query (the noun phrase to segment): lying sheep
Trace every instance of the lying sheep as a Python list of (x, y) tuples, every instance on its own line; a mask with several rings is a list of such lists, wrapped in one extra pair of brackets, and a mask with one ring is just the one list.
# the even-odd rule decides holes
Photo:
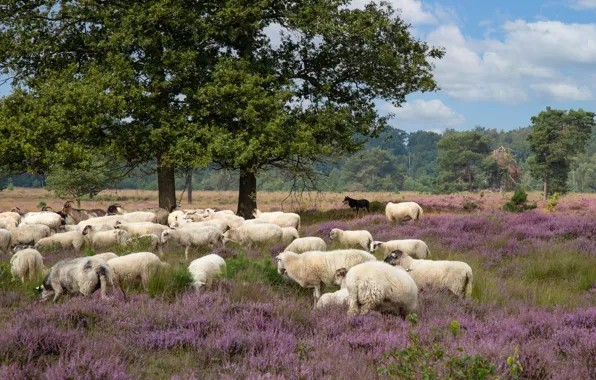
[(349, 293), (346, 287), (345, 282), (345, 277), (348, 271), (344, 268), (341, 268), (336, 271), (334, 278), (334, 283), (341, 286), (341, 289), (335, 292), (331, 293), (326, 293), (321, 296), (317, 303), (316, 307), (320, 308), (331, 305), (337, 305), (341, 306), (348, 305)]
[(129, 284), (136, 284), (141, 283), (143, 286), (145, 291), (147, 291), (150, 279), (157, 274), (160, 269), (169, 267), (169, 264), (161, 262), (161, 260), (154, 254), (150, 252), (139, 252), (137, 253), (133, 253), (111, 259), (107, 261), (109, 265), (113, 270), (116, 275), (118, 281), (121, 285), (125, 282)]
[(385, 258), (385, 262), (395, 266), (398, 265), (408, 270), (408, 274), (413, 278), (418, 287), (423, 288), (424, 286), (433, 285), (440, 287), (445, 287), (458, 296), (465, 298), (470, 298), (472, 294), (472, 283), (473, 279), (472, 270), (468, 264), (458, 261), (445, 261), (417, 260), (412, 258), (406, 253), (396, 249)]
[(283, 229), (277, 225), (268, 223), (266, 224), (254, 224), (244, 225), (240, 227), (231, 229), (224, 233), (224, 245), (230, 241), (242, 244), (249, 248), (251, 248), (256, 245), (273, 245), (282, 243), (283, 235)]
[(365, 314), (372, 310), (377, 310), (381, 312), (394, 312), (405, 318), (408, 314), (418, 311), (418, 287), (414, 281), (403, 268), (391, 266), (383, 262), (376, 261), (363, 263), (355, 266), (348, 270), (345, 279), (345, 285), (349, 294), (349, 302), (348, 315), (360, 315)]
[(50, 228), (48, 226), (39, 224), (40, 225), (21, 225), (17, 227), (10, 230), (11, 236), (11, 244), (14, 246), (20, 244), (34, 245), (42, 238), (50, 236), (51, 232)]
[(373, 240), (372, 236), (369, 231), (363, 230), (346, 231), (336, 228), (335, 228), (330, 231), (330, 236), (329, 234), (331, 240), (337, 240), (342, 246), (346, 246), (354, 248), (361, 247), (366, 250), (369, 250), (370, 244)]
[(297, 253), (302, 253), (310, 251), (326, 251), (327, 247), (325, 241), (318, 237), (305, 237), (296, 239), (290, 244), (285, 248), (285, 251), (289, 251)]
[(377, 241), (372, 242), (370, 246), (370, 252), (374, 254), (379, 253), (382, 257), (386, 257), (390, 253), (396, 250), (402, 251), (406, 253), (410, 256), (417, 259), (425, 259), (430, 257), (430, 251), (426, 243), (421, 240), (415, 239), (403, 239), (401, 240), (393, 240), (385, 242)]
[(116, 258), (119, 256), (112, 252), (107, 252), (103, 253), (97, 254), (93, 256), (92, 257), (106, 261), (106, 262), (114, 258)]
[(84, 228), (82, 234), (85, 236), (90, 247), (97, 250), (99, 248), (106, 248), (118, 245), (124, 245), (128, 241), (130, 237), (129, 233), (123, 230), (95, 231), (93, 229), (90, 225)]
[(366, 251), (351, 249), (346, 250), (338, 250), (326, 252), (316, 251), (306, 252), (300, 255), (290, 251), (281, 252), (277, 257), (278, 273), (282, 276), (287, 273), (287, 275), (301, 286), (307, 288), (314, 288), (315, 305), (321, 295), (321, 287), (324, 283), (328, 285), (333, 283), (337, 269), (344, 268), (348, 269), (360, 263), (371, 261), (376, 261), (375, 257)]
[[(117, 281), (113, 271), (105, 261), (91, 257), (68, 259), (60, 261), (54, 265), (44, 279), (42, 285), (36, 289), (41, 293), (41, 300), (46, 301), (54, 294), (53, 302), (55, 302), (65, 293), (73, 295), (81, 294), (85, 296), (89, 296), (97, 290), (101, 288), (101, 297), (107, 300), (107, 290), (109, 286), (116, 287)], [(124, 291), (121, 289), (124, 296), (125, 297)]]
[(0, 253), (6, 253), (6, 254), (10, 253), (10, 250), (12, 238), (10, 231), (9, 231), (5, 229), (0, 229)]
[(189, 229), (167, 230), (162, 233), (161, 238), (162, 243), (165, 244), (170, 240), (174, 240), (179, 244), (185, 247), (185, 257), (188, 262), (188, 254), (191, 247), (194, 248), (209, 246), (215, 247), (223, 244), (223, 236), (218, 228), (212, 226), (208, 226), (200, 229)]
[(11, 273), (14, 279), (19, 278), (23, 283), (26, 277), (30, 280), (34, 280), (37, 276), (41, 274), (44, 268), (42, 255), (36, 250), (31, 248), (20, 250), (13, 255), (10, 260), (11, 269)]
[(226, 270), (226, 264), (223, 258), (215, 254), (210, 254), (192, 261), (188, 268), (193, 280), (192, 286), (198, 290), (204, 288), (209, 290), (215, 281), (219, 278), (221, 273)]
[(21, 224), (30, 225), (44, 225), (50, 228), (52, 231), (57, 232), (62, 224), (62, 218), (60, 214), (53, 212), (42, 212), (40, 213), (29, 213), (22, 217)]
[(283, 246), (287, 246), (296, 239), (300, 238), (299, 237), (298, 231), (293, 227), (283, 227), (282, 230), (282, 244)]
[(48, 237), (40, 239), (35, 245), (35, 249), (46, 248), (51, 248), (54, 246), (59, 246), (68, 249), (72, 248), (75, 252), (79, 252), (84, 243), (84, 237), (81, 233), (76, 231), (70, 232), (58, 233)]
[(261, 219), (269, 223), (275, 224), (281, 227), (293, 227), (299, 231), (300, 227), (301, 220), (299, 215), (295, 213), (273, 212), (262, 212), (256, 208), (253, 212), (253, 217)]
[(385, 212), (387, 219), (391, 222), (400, 222), (412, 220), (419, 220), (423, 215), (423, 210), (417, 203), (413, 202), (407, 202), (395, 203), (389, 202), (386, 206)]

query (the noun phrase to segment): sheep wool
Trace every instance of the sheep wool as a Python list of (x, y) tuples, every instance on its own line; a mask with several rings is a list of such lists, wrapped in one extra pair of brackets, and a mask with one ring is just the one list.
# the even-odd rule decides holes
[(295, 213), (275, 212), (262, 212), (256, 208), (253, 212), (253, 216), (256, 218), (261, 219), (269, 223), (275, 224), (281, 227), (293, 227), (297, 230), (299, 230), (301, 221), (299, 215)]
[(114, 258), (116, 258), (119, 256), (112, 252), (106, 252), (104, 253), (97, 254), (93, 256), (94, 258), (103, 260), (107, 262), (108, 261)]
[(377, 241), (372, 242), (370, 246), (370, 252), (374, 254), (377, 253), (384, 258), (390, 253), (396, 250), (400, 250), (417, 259), (425, 259), (430, 257), (430, 251), (426, 243), (421, 240), (415, 239), (404, 239), (400, 240), (393, 240), (385, 242)]
[(37, 250), (29, 248), (17, 252), (12, 256), (10, 261), (12, 277), (16, 279), (19, 278), (23, 283), (26, 278), (32, 280), (42, 273), (43, 269), (43, 257)]
[(202, 289), (210, 289), (213, 284), (220, 276), (222, 272), (226, 270), (226, 264), (223, 258), (215, 254), (210, 254), (192, 261), (188, 268), (188, 269), (193, 279), (192, 287), (193, 285), (197, 290)]
[(54, 246), (58, 246), (69, 249), (73, 249), (77, 252), (79, 252), (84, 243), (84, 236), (80, 232), (76, 231), (72, 231), (70, 232), (58, 233), (48, 237), (40, 239), (35, 246), (36, 249), (43, 248), (50, 248)]
[(318, 237), (304, 237), (296, 239), (285, 248), (285, 251), (290, 251), (296, 253), (302, 253), (310, 251), (326, 251), (327, 247), (325, 241)]
[(289, 245), (294, 240), (299, 238), (299, 235), (297, 230), (293, 227), (283, 227), (282, 230), (282, 245), (285, 246)]
[(391, 222), (400, 222), (412, 220), (419, 220), (423, 215), (423, 210), (417, 203), (413, 202), (404, 202), (396, 203), (388, 202), (385, 209), (386, 218)]
[(251, 224), (242, 226), (228, 230), (224, 235), (224, 243), (230, 241), (242, 244), (250, 248), (251, 248), (255, 245), (273, 245), (282, 243), (283, 236), (283, 232), (282, 228), (274, 224), (268, 223), (266, 224)]
[(330, 240), (336, 240), (343, 246), (347, 246), (353, 248), (361, 247), (366, 250), (368, 250), (373, 240), (372, 236), (369, 231), (364, 230), (346, 231), (336, 228), (335, 228), (330, 231)]
[(10, 231), (9, 231), (5, 229), (0, 229), (0, 253), (10, 253), (10, 250), (12, 238)]
[(114, 258), (107, 261), (109, 265), (113, 270), (119, 283), (123, 283), (136, 284), (141, 283), (147, 292), (150, 279), (161, 269), (170, 266), (166, 263), (163, 263), (156, 255), (150, 252), (138, 252)]

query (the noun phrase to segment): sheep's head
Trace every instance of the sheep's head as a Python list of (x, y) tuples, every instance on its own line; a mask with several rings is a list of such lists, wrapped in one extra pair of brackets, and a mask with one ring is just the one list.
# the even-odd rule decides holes
[(18, 252), (19, 251), (26, 249), (33, 248), (33, 246), (32, 245), (24, 244), (19, 244), (14, 247), (12, 251), (13, 253), (13, 254)]
[(165, 243), (171, 238), (171, 232), (167, 230), (165, 230), (162, 232), (161, 239), (162, 243), (166, 244)]
[(330, 231), (329, 236), (331, 240), (335, 240), (338, 237), (339, 233), (339, 229), (335, 228)]
[(285, 274), (286, 274), (287, 271), (283, 263), (283, 260), (285, 256), (286, 252), (283, 252), (276, 256), (276, 260), (278, 269), (278, 273), (282, 276)]
[(401, 258), (405, 255), (401, 250), (394, 250), (383, 260), (387, 263), (393, 266), (395, 266), (399, 265), (399, 262)]
[(348, 272), (346, 268), (340, 268), (338, 269), (337, 269), (334, 275), (334, 283), (337, 285), (341, 285), (345, 278)]
[(49, 299), (55, 293), (50, 281), (50, 273), (48, 273), (44, 278), (42, 285), (39, 286), (34, 289), (37, 290), (41, 297), (41, 301), (45, 301)]
[(376, 241), (372, 241), (370, 244), (369, 249), (370, 253), (375, 253), (384, 243), (385, 242)]
[(93, 227), (90, 225), (86, 225), (83, 230), (82, 233), (82, 235), (86, 235), (90, 233), (92, 231)]

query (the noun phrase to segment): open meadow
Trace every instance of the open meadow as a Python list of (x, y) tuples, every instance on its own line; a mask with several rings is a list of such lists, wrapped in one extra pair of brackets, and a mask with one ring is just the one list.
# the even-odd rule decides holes
[[(407, 378), (596, 379), (596, 195), (574, 194), (561, 198), (554, 211), (548, 211), (536, 192), (529, 194), (530, 201), (537, 201), (537, 209), (518, 214), (502, 212), (501, 207), (508, 200), (494, 193), (435, 196), (412, 193), (356, 193), (349, 196), (371, 200), (371, 212), (356, 216), (341, 202), (345, 194), (306, 194), (300, 199), (287, 198), (287, 193), (258, 193), (258, 203), (263, 211), (281, 210), (301, 213), (300, 236), (318, 236), (329, 242), (331, 228), (369, 231), (376, 240), (419, 238), (428, 244), (433, 260), (458, 260), (468, 263), (474, 272), (472, 300), (461, 300), (443, 289), (426, 288), (419, 294), (420, 306), (417, 315), (408, 319), (372, 312), (365, 316), (347, 317), (345, 308), (333, 306), (321, 309), (312, 308), (312, 291), (279, 276), (274, 258), (284, 247), (273, 246), (250, 250), (236, 244), (213, 250), (226, 259), (227, 267), (222, 279), (209, 291), (189, 291), (183, 248), (167, 244), (162, 260), (172, 265), (151, 280), (147, 293), (140, 286), (127, 286), (127, 301), (118, 292), (105, 302), (97, 292), (90, 297), (65, 297), (56, 304), (39, 302), (36, 288), (43, 278), (23, 283), (12, 280), (8, 254), (0, 255), (0, 379), (67, 378), (104, 379), (338, 379)], [(128, 211), (155, 208), (158, 193), (147, 191), (104, 191), (81, 205), (88, 209), (119, 203)], [(65, 201), (54, 199), (43, 189), (18, 189), (0, 192), (0, 210), (5, 211), (17, 206), (24, 211), (38, 211), (39, 201), (59, 211)], [(384, 216), (384, 203), (403, 200), (416, 201), (425, 210), (421, 221), (391, 225)], [(194, 207), (236, 208), (237, 192), (194, 192)], [(71, 250), (42, 251), (44, 264), (48, 268), (61, 259), (78, 256)], [(120, 255), (147, 249), (142, 242), (130, 247), (116, 247), (112, 250)], [(191, 260), (211, 251), (191, 251)], [(95, 254), (85, 247), (79, 256)]]

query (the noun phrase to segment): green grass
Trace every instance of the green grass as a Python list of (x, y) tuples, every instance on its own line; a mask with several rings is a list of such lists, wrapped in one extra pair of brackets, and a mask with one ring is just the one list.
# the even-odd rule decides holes
[(193, 281), (187, 267), (181, 264), (176, 267), (163, 268), (154, 276), (150, 279), (148, 286), (148, 293), (151, 298), (159, 297), (167, 299), (173, 299), (177, 295), (182, 293), (189, 288)]

